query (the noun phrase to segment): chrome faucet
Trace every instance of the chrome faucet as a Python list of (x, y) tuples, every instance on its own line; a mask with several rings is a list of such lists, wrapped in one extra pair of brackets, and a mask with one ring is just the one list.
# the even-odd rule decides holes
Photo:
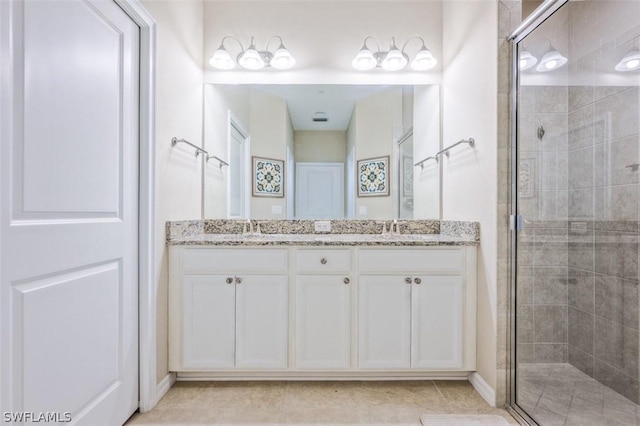
[(399, 225), (397, 219), (394, 219), (391, 225), (391, 230), (389, 231), (393, 234), (400, 234)]
[(244, 223), (243, 231), (243, 235), (249, 235), (254, 233), (253, 223), (252, 222), (250, 219), (246, 219), (248, 220)]
[(386, 221), (381, 221), (383, 222), (378, 222), (380, 225), (380, 223), (382, 224), (382, 228), (381, 235), (387, 235), (388, 231), (387, 230)]

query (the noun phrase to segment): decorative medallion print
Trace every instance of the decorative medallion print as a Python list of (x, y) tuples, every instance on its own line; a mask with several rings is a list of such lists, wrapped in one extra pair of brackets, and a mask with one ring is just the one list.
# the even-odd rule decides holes
[(361, 160), (358, 161), (358, 197), (373, 196), (389, 196), (389, 156), (383, 157)]
[(272, 197), (284, 197), (284, 161), (257, 157), (253, 157), (253, 168), (254, 172), (253, 187), (253, 196)]

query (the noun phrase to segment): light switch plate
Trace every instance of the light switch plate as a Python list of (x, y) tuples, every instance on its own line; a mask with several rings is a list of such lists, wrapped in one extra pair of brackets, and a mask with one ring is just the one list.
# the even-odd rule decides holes
[(361, 206), (359, 206), (359, 214), (362, 215), (366, 215), (367, 213), (367, 206), (365, 205)]
[(271, 209), (271, 213), (274, 214), (282, 214), (282, 206), (278, 205), (272, 205)]
[(314, 225), (315, 232), (320, 232), (327, 233), (331, 231), (331, 222), (329, 221), (316, 221), (315, 220)]

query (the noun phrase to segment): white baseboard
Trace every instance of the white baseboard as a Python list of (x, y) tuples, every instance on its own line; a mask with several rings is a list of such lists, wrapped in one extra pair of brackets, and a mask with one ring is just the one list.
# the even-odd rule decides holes
[(156, 385), (156, 398), (154, 406), (158, 403), (175, 383), (176, 381), (176, 373), (169, 373)]
[(468, 379), (469, 381), (475, 389), (490, 406), (496, 407), (496, 397), (495, 390), (476, 372), (472, 372), (468, 374)]

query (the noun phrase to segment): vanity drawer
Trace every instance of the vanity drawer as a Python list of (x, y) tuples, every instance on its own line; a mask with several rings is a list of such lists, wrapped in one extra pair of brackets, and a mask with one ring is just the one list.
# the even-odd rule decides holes
[(351, 268), (351, 251), (348, 249), (338, 249), (334, 250), (320, 249), (300, 249), (296, 251), (296, 267), (298, 273), (338, 272), (348, 272)]
[(457, 248), (415, 249), (401, 249), (395, 248), (390, 250), (382, 249), (378, 250), (370, 249), (361, 249), (359, 253), (359, 264), (361, 272), (399, 272), (424, 271), (453, 272), (463, 272), (465, 259), (464, 254), (464, 250)]
[(254, 249), (244, 249), (224, 248), (222, 249), (185, 249), (183, 257), (183, 266), (184, 272), (188, 274), (225, 273), (258, 273), (283, 272), (288, 269), (288, 249), (270, 249), (266, 248)]

